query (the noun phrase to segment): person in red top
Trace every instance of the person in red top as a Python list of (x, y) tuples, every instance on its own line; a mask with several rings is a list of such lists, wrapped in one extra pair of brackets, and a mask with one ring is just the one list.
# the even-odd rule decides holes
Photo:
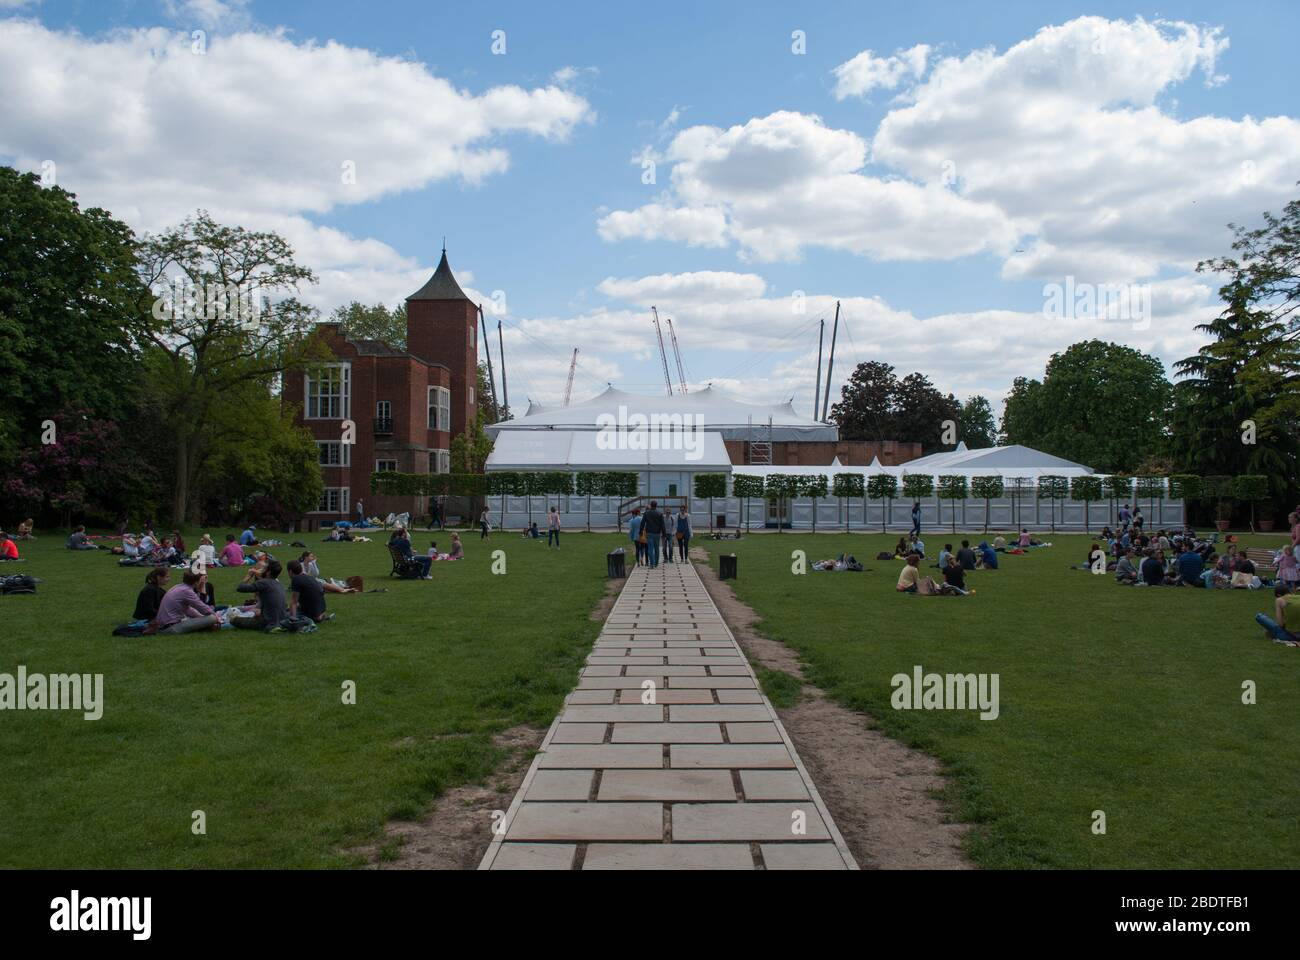
[(0, 560), (15, 560), (19, 559), (19, 554), (16, 545), (6, 532), (0, 530)]

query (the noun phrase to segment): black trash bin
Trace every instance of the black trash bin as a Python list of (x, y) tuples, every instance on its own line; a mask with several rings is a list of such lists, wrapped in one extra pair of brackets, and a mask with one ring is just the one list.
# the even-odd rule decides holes
[(719, 556), (719, 580), (737, 579), (737, 556), (734, 554)]
[(608, 578), (626, 578), (625, 558), (626, 554), (622, 551), (615, 551), (607, 554), (607, 560)]

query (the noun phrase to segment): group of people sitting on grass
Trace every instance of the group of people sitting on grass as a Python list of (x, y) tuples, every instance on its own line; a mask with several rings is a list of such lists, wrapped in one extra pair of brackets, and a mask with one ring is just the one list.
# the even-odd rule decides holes
[(316, 556), (308, 551), (288, 564), (289, 585), (287, 590), (279, 579), (283, 568), (278, 560), (264, 553), (250, 566), (235, 590), (253, 596), (250, 601), (241, 605), (217, 605), (214, 588), (205, 572), (187, 566), (178, 583), (172, 584), (172, 569), (167, 566), (154, 567), (146, 576), (145, 584), (138, 594), (132, 620), (114, 632), (125, 635), (178, 634), (206, 630), (237, 628), (290, 632), (310, 632), (318, 624), (334, 618), (326, 609), (325, 593), (359, 593), (359, 588), (343, 582), (320, 578)]
[(981, 541), (977, 548), (972, 548), (969, 540), (962, 540), (960, 547), (955, 552), (952, 544), (945, 543), (939, 553), (937, 567), (942, 578), (942, 582), (921, 574), (920, 565), (924, 557), (921, 552), (911, 551), (904, 557), (905, 563), (897, 581), (896, 590), (902, 593), (912, 593), (924, 596), (965, 596), (976, 592), (966, 584), (966, 574), (977, 569), (994, 570), (998, 568), (997, 551), (986, 541)]
[[(1127, 530), (1121, 537), (1110, 537), (1105, 548), (1095, 541), (1089, 549), (1088, 560), (1080, 567), (1100, 572), (1103, 566), (1122, 585), (1155, 586), (1186, 586), (1201, 588), (1258, 589), (1274, 585), (1269, 571), (1260, 571), (1253, 560), (1233, 542), (1227, 543), (1221, 554), (1217, 549), (1217, 534), (1209, 539), (1201, 539), (1189, 528), (1172, 535), (1163, 530), (1150, 537), (1140, 533), (1130, 537)], [(1300, 582), (1295, 545), (1287, 544), (1273, 556), (1278, 581), (1293, 586)]]

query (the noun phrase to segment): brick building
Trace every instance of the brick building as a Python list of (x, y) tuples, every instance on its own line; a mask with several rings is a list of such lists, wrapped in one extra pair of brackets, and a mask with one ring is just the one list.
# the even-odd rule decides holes
[[(298, 407), (296, 419), (316, 437), (325, 489), (320, 505), (303, 519), (305, 529), (312, 530), (336, 520), (355, 517), (355, 504), (361, 499), (367, 516), (405, 512), (420, 515), (427, 510), (426, 498), (371, 496), (369, 489), (371, 472), (389, 470), (412, 473), (446, 473), (451, 471), (450, 452), (452, 438), (465, 432), (476, 416), (478, 310), (455, 281), (444, 248), (437, 269), (426, 284), (407, 299), (407, 348), (404, 352), (378, 340), (350, 339), (339, 323), (322, 323), (316, 328), (333, 357), (332, 362), (285, 376), (283, 400)], [(345, 442), (349, 424), (352, 442)]]

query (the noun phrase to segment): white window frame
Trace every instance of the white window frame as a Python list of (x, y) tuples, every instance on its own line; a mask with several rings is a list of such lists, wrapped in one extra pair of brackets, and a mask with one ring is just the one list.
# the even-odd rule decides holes
[(451, 472), (450, 453), (449, 449), (435, 449), (431, 451), (432, 455), (431, 472), (437, 474), (447, 474)]
[(376, 408), (375, 415), (376, 419), (385, 420), (392, 420), (392, 403), (388, 400), (380, 400), (376, 402)]
[(428, 429), (446, 432), (450, 432), (451, 412), (451, 391), (447, 388), (438, 386), (428, 387)]
[[(387, 471), (398, 472), (398, 462), (396, 459), (386, 458), (384, 459), (376, 459), (375, 464), (374, 473), (383, 472)], [(391, 464), (392, 466), (387, 468), (380, 466), (383, 464)]]
[(320, 454), (318, 451), (318, 465), (323, 468), (334, 468), (351, 467), (350, 452), (352, 444), (348, 444), (336, 441), (317, 440), (318, 450), (322, 451), (328, 447), (337, 447), (339, 451), (339, 460), (335, 462), (328, 462), (320, 459)]
[[(348, 515), (349, 510), (350, 488), (346, 486), (340, 487), (325, 487), (322, 492), (322, 499), (318, 504), (318, 508), (309, 513), (327, 515)], [(338, 509), (328, 509), (331, 493), (337, 495)]]
[[(334, 376), (312, 378), (310, 371), (304, 377), (304, 419), (313, 420), (344, 420), (350, 418), (351, 383), (349, 362), (322, 364), (319, 369), (325, 371), (338, 371), (339, 392), (321, 396), (319, 392), (313, 397), (313, 387), (318, 387), (323, 383), (333, 383)], [(321, 415), (321, 400), (337, 401), (338, 415)], [(329, 405), (332, 410), (336, 404), (332, 401)]]

